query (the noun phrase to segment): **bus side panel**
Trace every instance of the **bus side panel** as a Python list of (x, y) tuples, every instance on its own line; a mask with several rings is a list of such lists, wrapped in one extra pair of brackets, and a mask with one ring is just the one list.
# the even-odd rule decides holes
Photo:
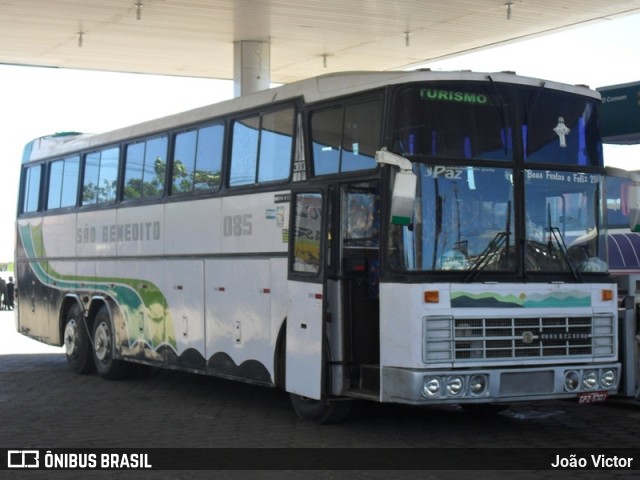
[(76, 212), (58, 215), (48, 215), (43, 218), (43, 245), (44, 253), (50, 258), (68, 257), (72, 258), (76, 256), (76, 247), (78, 240), (83, 240), (76, 228)]
[(69, 259), (75, 257), (78, 238), (78, 233), (76, 227), (76, 212), (57, 215), (50, 215), (43, 217), (43, 252), (49, 260), (43, 266), (46, 270), (46, 283), (48, 287), (48, 318), (50, 334), (57, 344), (61, 343), (59, 323), (62, 302), (66, 293), (75, 289), (77, 287), (75, 261)]
[(80, 296), (89, 296), (89, 298), (95, 294), (96, 270), (96, 264), (95, 260), (78, 260), (76, 263), (76, 269), (77, 275), (75, 281), (75, 292)]
[(16, 288), (19, 295), (17, 305), (17, 330), (21, 333), (44, 343), (57, 345), (59, 340), (58, 330), (49, 325), (49, 306), (50, 295), (47, 263), (44, 258), (42, 218), (38, 217), (19, 221), (16, 250), (17, 254), (16, 275)]
[(217, 225), (222, 232), (221, 245), (222, 253), (229, 254), (264, 253), (269, 254), (275, 252), (285, 255), (287, 247), (287, 238), (285, 234), (287, 217), (288, 204), (282, 203), (282, 198), (288, 199), (288, 192), (265, 193), (246, 195), (239, 197), (230, 197), (222, 198), (222, 218), (216, 220), (223, 221)]
[(103, 241), (116, 243), (118, 256), (162, 255), (164, 251), (164, 245), (162, 238), (164, 206), (160, 204), (141, 207), (121, 208), (117, 210), (117, 224), (103, 226)]
[(244, 258), (240, 259), (208, 260), (205, 264), (206, 328), (206, 353), (208, 369), (213, 373), (224, 376), (241, 378), (258, 383), (271, 385), (273, 381), (273, 352), (275, 340), (271, 339), (271, 285), (270, 260)]
[[(96, 272), (95, 293), (111, 299), (117, 304), (118, 312), (113, 312), (114, 328), (120, 356), (132, 356), (159, 363), (165, 362), (165, 347), (168, 339), (175, 339), (171, 317), (167, 313), (167, 303), (161, 288), (151, 279), (163, 279), (165, 270), (165, 260), (144, 260), (128, 259), (115, 262), (109, 258), (96, 263)], [(175, 350), (175, 340), (169, 348)]]
[(220, 210), (221, 202), (219, 198), (194, 201), (165, 203), (165, 223), (163, 227), (164, 245), (164, 250), (167, 255), (192, 254), (206, 254), (219, 253), (221, 248), (222, 224)]
[(86, 211), (77, 213), (77, 252), (78, 258), (89, 257), (114, 257), (116, 254), (116, 243), (111, 235), (112, 229), (116, 224), (117, 213), (115, 209), (108, 210)]
[[(173, 361), (179, 366), (202, 370), (206, 369), (205, 348), (204, 295), (204, 264), (202, 260), (170, 260), (166, 262), (164, 282), (160, 286), (165, 295), (168, 307), (165, 312), (165, 319), (172, 319), (174, 330), (177, 358)], [(171, 338), (166, 338), (167, 344), (171, 345)]]
[(325, 359), (323, 353), (323, 313), (324, 309), (323, 300), (323, 285), (319, 283), (288, 281), (289, 303), (286, 338), (286, 391), (314, 399), (321, 399), (323, 392), (323, 366)]
[(272, 353), (275, 353), (276, 343), (284, 321), (287, 317), (288, 305), (287, 258), (271, 258), (270, 261), (271, 308), (270, 343), (272, 349)]
[[(61, 324), (65, 319), (61, 317), (61, 313), (62, 306), (65, 296), (69, 293), (73, 294), (77, 292), (78, 286), (75, 260), (65, 259), (58, 260), (54, 259), (50, 259), (47, 263), (48, 283), (48, 306), (50, 329), (52, 335), (58, 338), (61, 334)], [(63, 339), (59, 338), (58, 344), (62, 343)]]
[(49, 289), (35, 273), (42, 270), (41, 262), (35, 261), (31, 262), (19, 261), (16, 266), (16, 272), (19, 279), (19, 300), (17, 304), (17, 328), (20, 333), (44, 343), (54, 345), (59, 345), (59, 333), (49, 323), (49, 302), (50, 294)]
[(425, 289), (423, 285), (415, 284), (398, 284), (380, 283), (380, 360), (381, 366), (399, 366), (414, 368), (423, 368), (422, 355), (422, 318), (426, 312), (425, 305), (422, 300)]

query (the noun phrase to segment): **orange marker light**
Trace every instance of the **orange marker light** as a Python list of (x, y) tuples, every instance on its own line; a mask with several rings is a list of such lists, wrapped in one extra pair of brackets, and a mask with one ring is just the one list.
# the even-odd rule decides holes
[(427, 303), (439, 303), (439, 291), (425, 291), (424, 294), (424, 302)]
[(601, 297), (602, 301), (612, 301), (613, 299), (613, 291), (610, 289), (603, 289), (601, 292)]

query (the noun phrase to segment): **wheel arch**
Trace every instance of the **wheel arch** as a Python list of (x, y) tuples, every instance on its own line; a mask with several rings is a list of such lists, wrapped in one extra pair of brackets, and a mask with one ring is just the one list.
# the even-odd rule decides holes
[(285, 317), (280, 327), (276, 341), (274, 353), (274, 387), (284, 390), (286, 389), (286, 340), (287, 318)]
[(89, 309), (89, 315), (92, 319), (93, 327), (93, 357), (97, 372), (102, 377), (109, 380), (119, 380), (127, 377), (131, 371), (131, 364), (124, 359), (121, 342), (125, 325), (117, 303), (110, 296), (96, 296), (91, 301)]
[(103, 295), (95, 295), (90, 301), (87, 316), (88, 326), (92, 332), (97, 312), (103, 307), (105, 307), (108, 313), (111, 322), (111, 326), (115, 337), (115, 351), (116, 357), (120, 357), (120, 340), (121, 332), (124, 327), (124, 320), (117, 302), (111, 297)]
[[(74, 305), (78, 305), (82, 312), (86, 312), (85, 311), (83, 304), (81, 300), (77, 295), (73, 294), (68, 294), (63, 298), (58, 314), (59, 315), (58, 322), (58, 332), (59, 336), (58, 341), (58, 345), (64, 345), (64, 333), (67, 317), (71, 309)], [(91, 330), (91, 325), (87, 324), (90, 332)], [(85, 314), (85, 322), (89, 321), (88, 320)]]
[[(287, 318), (285, 317), (279, 329), (274, 352), (274, 385), (275, 387), (286, 391), (286, 365), (287, 347), (286, 336), (287, 330)], [(323, 396), (332, 396), (333, 386), (333, 372), (331, 368), (332, 356), (331, 347), (326, 336), (323, 348), (323, 354), (325, 365), (323, 376)]]
[[(59, 312), (58, 324), (59, 338), (59, 345), (63, 344), (63, 337), (66, 319), (69, 312), (74, 305), (78, 305), (81, 310), (84, 314), (84, 318), (89, 332), (93, 330), (93, 324), (97, 312), (104, 304), (107, 308), (111, 319), (115, 329), (115, 323), (114, 312), (118, 311), (116, 302), (105, 296), (95, 296), (90, 299), (86, 297), (81, 298), (76, 294), (67, 294), (63, 299)], [(88, 308), (85, 307), (88, 303)]]

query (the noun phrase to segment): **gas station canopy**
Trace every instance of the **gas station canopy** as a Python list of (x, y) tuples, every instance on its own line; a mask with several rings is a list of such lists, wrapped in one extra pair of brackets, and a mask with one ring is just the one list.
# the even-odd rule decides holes
[(273, 83), (285, 83), (325, 73), (349, 70), (395, 70), (411, 68), (430, 60), (438, 59), (640, 12), (640, 0), (480, 0), (401, 0), (395, 1), (339, 0), (4, 0), (0, 4), (0, 63), (8, 64), (228, 79), (238, 78), (237, 62), (242, 53), (238, 45), (248, 41), (246, 54), (255, 55), (249, 64), (268, 76)]

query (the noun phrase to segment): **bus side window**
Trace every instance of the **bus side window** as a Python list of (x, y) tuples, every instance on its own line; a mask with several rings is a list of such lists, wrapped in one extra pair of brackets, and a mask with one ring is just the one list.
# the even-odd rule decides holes
[(321, 243), (322, 221), (322, 197), (320, 193), (297, 193), (293, 203), (294, 210), (293, 253), (292, 263), (291, 267), (294, 272), (313, 274), (317, 274), (320, 270), (321, 264)]
[(119, 158), (119, 147), (113, 147), (89, 153), (85, 156), (82, 198), (82, 205), (93, 205), (107, 203), (113, 203), (116, 198), (116, 189)]
[(257, 183), (261, 183), (283, 180), (289, 177), (291, 169), (291, 164), (293, 140), (294, 120), (294, 112), (293, 108), (283, 110), (263, 115), (261, 127), (261, 132), (259, 160)]
[(378, 241), (380, 224), (379, 219), (379, 199), (375, 192), (349, 191), (344, 194), (344, 217), (343, 240), (345, 247), (378, 247)]
[(48, 192), (46, 209), (49, 210), (58, 208), (71, 207), (76, 205), (77, 197), (80, 161), (78, 154), (64, 159), (54, 161), (49, 165), (48, 188)]
[(233, 122), (233, 134), (229, 186), (235, 186), (255, 184), (259, 140), (260, 122), (260, 116), (255, 116)]
[(224, 125), (220, 124), (215, 124), (177, 134), (175, 138), (175, 143), (173, 157), (172, 188), (172, 194), (209, 192), (218, 191), (221, 185), (221, 170), (223, 149)]
[(338, 173), (340, 162), (343, 109), (332, 109), (312, 113), (311, 119), (311, 130), (313, 154), (314, 174), (319, 175)]
[(40, 196), (42, 172), (42, 164), (26, 168), (23, 172), (23, 187), (21, 213), (30, 213), (40, 211)]
[(160, 197), (164, 191), (166, 165), (167, 137), (163, 136), (128, 145), (126, 149), (124, 188), (123, 195), (125, 200)]
[(379, 145), (382, 113), (381, 101), (368, 102), (347, 106), (345, 110), (345, 119), (343, 139), (341, 168), (342, 172), (372, 169), (376, 167), (375, 152)]
[(381, 127), (382, 104), (380, 99), (376, 98), (342, 107), (334, 107), (313, 112), (311, 116), (311, 135), (314, 171), (314, 175), (323, 175), (372, 169), (376, 168), (375, 152), (379, 145), (379, 139)]
[(293, 148), (293, 137), (295, 112), (293, 108), (285, 109), (254, 116), (234, 122), (229, 185), (234, 186), (251, 185), (286, 180), (290, 177)]

